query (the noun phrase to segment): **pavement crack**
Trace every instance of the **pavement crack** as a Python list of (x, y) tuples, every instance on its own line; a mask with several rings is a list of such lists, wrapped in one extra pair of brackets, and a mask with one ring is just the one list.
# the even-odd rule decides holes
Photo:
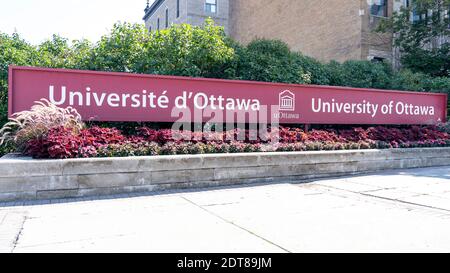
[(223, 221), (236, 227), (260, 239), (284, 251), (288, 253), (291, 253), (291, 251), (257, 234), (248, 229), (237, 224), (213, 212), (200, 205), (185, 197), (184, 196), (180, 196), (181, 198), (195, 206), (201, 209), (211, 215), (222, 220)]
[(1, 219), (0, 224), (0, 225), (3, 224), (4, 220), (6, 219), (7, 213), (5, 213)]
[(397, 202), (410, 205), (432, 209), (437, 210), (448, 212), (450, 212), (450, 210), (448, 209), (436, 207), (428, 205), (411, 202), (398, 199), (391, 198), (378, 196), (370, 194), (364, 193), (358, 193), (364, 196), (367, 196), (381, 199), (391, 201)]
[(22, 222), (21, 223), (19, 231), (13, 242), (11, 253), (13, 253), (17, 246), (18, 242), (20, 239), (20, 237), (22, 234), (26, 220), (29, 218), (25, 215), (23, 218)]
[(205, 207), (208, 207), (221, 206), (229, 205), (238, 204), (237, 202), (232, 202), (228, 203), (221, 203), (213, 204), (205, 205)]
[[(361, 191), (361, 192), (366, 193), (377, 192), (387, 190), (392, 190), (397, 188), (387, 187), (386, 188), (382, 188), (370, 190)], [(355, 183), (355, 184), (364, 185), (366, 184)], [(351, 192), (353, 192), (352, 190)]]
[(448, 209), (437, 207), (432, 206), (423, 204), (406, 201), (399, 199), (392, 198), (375, 195), (370, 193), (376, 192), (381, 190), (360, 192), (343, 189), (327, 185), (319, 185), (319, 186), (340, 191), (344, 191), (345, 192), (373, 198), (392, 202), (396, 202), (407, 205), (411, 205), (417, 207), (425, 208), (442, 211), (449, 212), (450, 212), (450, 210)]

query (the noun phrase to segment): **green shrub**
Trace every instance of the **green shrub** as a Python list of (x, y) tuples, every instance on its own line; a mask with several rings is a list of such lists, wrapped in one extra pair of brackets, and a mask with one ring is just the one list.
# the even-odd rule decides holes
[(425, 83), (429, 81), (429, 77), (424, 74), (420, 73), (415, 73), (410, 70), (405, 69), (395, 74), (391, 81), (391, 88), (397, 90), (421, 91), (427, 91), (425, 86), (426, 84)]
[(0, 157), (1, 157), (9, 153), (12, 153), (17, 152), (17, 149), (14, 143), (10, 142), (2, 145), (0, 145)]
[(437, 128), (442, 131), (447, 133), (450, 134), (450, 122), (446, 122), (448, 123), (443, 123), (438, 125)]
[(228, 71), (235, 56), (234, 49), (228, 44), (229, 42), (222, 27), (215, 26), (213, 21), (209, 19), (205, 21), (204, 27), (194, 27), (186, 24), (180, 25), (176, 25), (166, 30), (151, 32), (146, 54), (143, 59), (147, 60), (146, 66), (142, 72), (146, 73), (202, 77), (222, 78), (228, 76), (224, 71)]
[(112, 144), (107, 145), (97, 148), (97, 157), (118, 157), (141, 156), (154, 156), (162, 153), (158, 144), (154, 143), (144, 142), (139, 143), (134, 143)]
[(351, 60), (340, 64), (336, 62), (331, 62), (328, 66), (328, 71), (331, 85), (340, 86), (344, 86), (362, 88), (375, 88), (384, 89), (389, 88), (392, 75), (392, 70), (387, 63), (374, 63), (367, 61), (361, 61)]
[(424, 73), (431, 76), (440, 77), (446, 77), (450, 76), (450, 43), (446, 42), (440, 47), (431, 49), (415, 48), (408, 52), (404, 52), (401, 58), (401, 62), (403, 66), (416, 72)]
[(241, 50), (237, 70), (237, 78), (244, 80), (250, 80), (268, 82), (295, 83), (311, 83), (311, 75), (303, 68), (299, 58), (300, 55), (291, 52), (289, 48), (284, 42), (277, 40), (268, 40), (262, 39), (251, 42), (245, 49)]
[(391, 83), (391, 89), (412, 91), (427, 92), (447, 93), (449, 96), (448, 109), (449, 109), (448, 113), (450, 114), (450, 78), (446, 77), (432, 77), (423, 73), (417, 73), (407, 69), (404, 69), (395, 74), (392, 78)]
[(330, 85), (331, 81), (330, 82), (330, 77), (329, 71), (325, 65), (318, 61), (313, 58), (303, 55), (299, 53), (293, 53), (294, 63), (303, 69), (304, 73), (309, 76), (309, 83), (319, 85)]

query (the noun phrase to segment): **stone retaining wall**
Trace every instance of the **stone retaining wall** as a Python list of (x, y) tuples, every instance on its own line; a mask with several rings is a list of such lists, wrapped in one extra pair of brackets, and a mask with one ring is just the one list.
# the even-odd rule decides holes
[(76, 197), (134, 192), (145, 192), (172, 189), (254, 183), (261, 182), (289, 182), (302, 181), (310, 179), (371, 172), (382, 170), (450, 165), (450, 148), (420, 148), (416, 149), (366, 150), (306, 152), (228, 154), (115, 158), (73, 159), (61, 160), (36, 160), (15, 155), (8, 155), (0, 160), (0, 201), (31, 200)]

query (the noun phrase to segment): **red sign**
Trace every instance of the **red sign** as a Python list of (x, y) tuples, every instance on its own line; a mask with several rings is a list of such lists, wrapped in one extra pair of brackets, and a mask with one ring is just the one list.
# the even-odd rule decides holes
[(71, 106), (78, 110), (85, 120), (112, 121), (147, 121), (154, 122), (199, 121), (230, 122), (230, 118), (244, 116), (246, 122), (263, 121), (272, 122), (279, 119), (279, 123), (330, 124), (431, 124), (446, 120), (447, 102), (447, 94), (409, 92), (323, 86), (284, 84), (166, 76), (55, 69), (49, 69), (26, 67), (9, 67), (9, 114), (28, 109), (38, 100), (44, 98), (62, 107)]

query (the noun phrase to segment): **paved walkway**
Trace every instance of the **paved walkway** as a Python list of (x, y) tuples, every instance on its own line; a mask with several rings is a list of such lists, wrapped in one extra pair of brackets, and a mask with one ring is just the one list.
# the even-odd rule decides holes
[(142, 196), (117, 196), (100, 199), (62, 200), (28, 203), (0, 204), (0, 252), (330, 252), (427, 252), (431, 251), (450, 252), (450, 167), (394, 171), (370, 175), (318, 181), (306, 184), (280, 184), (249, 187), (238, 187)]

